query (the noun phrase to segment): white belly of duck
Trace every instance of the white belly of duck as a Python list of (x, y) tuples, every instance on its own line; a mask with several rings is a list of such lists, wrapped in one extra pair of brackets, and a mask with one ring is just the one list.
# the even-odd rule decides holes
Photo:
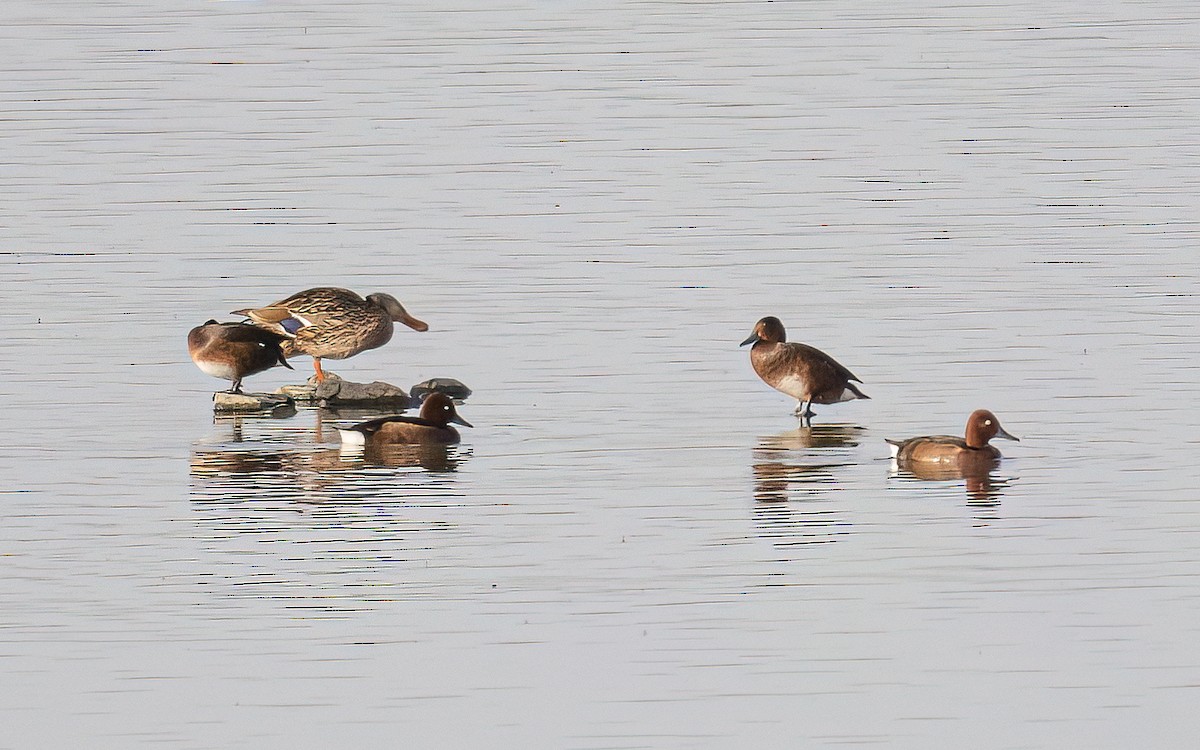
[(201, 360), (195, 362), (199, 369), (204, 373), (215, 378), (233, 381), (238, 378), (238, 374), (235, 368), (227, 363)]

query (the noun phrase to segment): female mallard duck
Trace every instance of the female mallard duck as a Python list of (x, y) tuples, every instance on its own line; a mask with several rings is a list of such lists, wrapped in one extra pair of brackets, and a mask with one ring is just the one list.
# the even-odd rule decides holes
[(241, 382), (244, 377), (262, 372), (278, 364), (291, 369), (285, 358), (282, 346), (289, 338), (284, 335), (249, 324), (237, 322), (219, 323), (215, 320), (211, 320), (194, 328), (188, 333), (188, 350), (191, 358), (201, 371), (211, 376), (232, 381), (231, 393), (241, 393)]
[(364, 351), (382, 346), (393, 336), (393, 321), (400, 322), (421, 333), (428, 330), (427, 324), (409, 315), (397, 299), (387, 293), (373, 293), (364, 298), (346, 288), (320, 287), (306, 290), (264, 307), (237, 310), (232, 313), (247, 316), (255, 325), (290, 337), (283, 345), (285, 354), (302, 353), (312, 356), (317, 382), (324, 381), (325, 375), (321, 367), (321, 358), (344, 359)]
[(367, 421), (339, 431), (345, 446), (353, 446), (403, 444), (453, 444), (459, 442), (459, 433), (448, 424), (453, 423), (471, 427), (470, 423), (457, 414), (453, 400), (442, 392), (432, 392), (423, 403), (418, 417), (390, 416)]

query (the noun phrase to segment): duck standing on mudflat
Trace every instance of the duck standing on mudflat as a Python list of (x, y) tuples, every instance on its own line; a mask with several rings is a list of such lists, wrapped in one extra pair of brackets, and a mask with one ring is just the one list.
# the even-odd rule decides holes
[(241, 322), (219, 323), (215, 320), (209, 320), (204, 324), (191, 329), (188, 335), (188, 349), (190, 357), (200, 370), (211, 376), (232, 381), (231, 393), (241, 393), (241, 382), (244, 377), (262, 372), (278, 364), (292, 369), (286, 360), (282, 347), (289, 340), (288, 336)]
[(401, 444), (457, 444), (460, 439), (459, 433), (448, 424), (453, 423), (469, 427), (474, 426), (457, 414), (453, 400), (441, 392), (432, 392), (423, 403), (418, 417), (400, 416), (390, 416), (367, 421), (348, 428), (339, 430), (344, 446), (370, 446)]
[(784, 326), (778, 318), (769, 315), (758, 321), (751, 334), (740, 346), (752, 345), (750, 359), (754, 370), (764, 382), (773, 388), (797, 399), (799, 403), (794, 413), (803, 421), (809, 420), (813, 415), (811, 404), (830, 404), (857, 399), (870, 399), (850, 381), (863, 382), (845, 367), (824, 352), (803, 343), (787, 342)]
[(246, 316), (257, 326), (289, 336), (283, 347), (286, 354), (300, 353), (312, 356), (317, 381), (322, 382), (325, 378), (320, 359), (345, 359), (361, 352), (387, 344), (393, 334), (393, 322), (400, 322), (418, 332), (428, 331), (428, 325), (410, 315), (395, 297), (385, 293), (373, 293), (364, 298), (345, 288), (319, 287), (306, 290), (264, 307), (235, 310), (233, 314)]
[(945, 435), (923, 436), (900, 441), (888, 439), (894, 458), (900, 463), (923, 464), (938, 464), (957, 467), (966, 470), (994, 465), (1002, 456), (999, 450), (988, 443), (993, 438), (998, 437), (1016, 441), (1020, 440), (1004, 430), (996, 416), (990, 410), (980, 409), (973, 412), (968, 418), (965, 430), (965, 438)]

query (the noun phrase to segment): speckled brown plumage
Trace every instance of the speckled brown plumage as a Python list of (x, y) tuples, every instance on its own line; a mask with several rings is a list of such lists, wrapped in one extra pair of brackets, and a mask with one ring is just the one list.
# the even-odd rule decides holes
[(284, 344), (285, 354), (302, 353), (313, 357), (318, 380), (325, 379), (320, 363), (321, 358), (344, 359), (367, 350), (377, 348), (387, 343), (393, 335), (393, 321), (400, 322), (417, 331), (427, 331), (427, 324), (411, 316), (395, 298), (385, 293), (375, 293), (363, 298), (351, 290), (331, 287), (320, 287), (306, 290), (261, 308), (248, 308), (233, 312), (249, 318), (255, 325), (280, 333), (295, 335)]

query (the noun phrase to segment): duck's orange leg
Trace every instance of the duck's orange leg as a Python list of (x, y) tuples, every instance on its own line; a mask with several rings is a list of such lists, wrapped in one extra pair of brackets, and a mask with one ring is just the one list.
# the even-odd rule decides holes
[(320, 383), (324, 381), (326, 376), (321, 367), (321, 362), (319, 357), (314, 357), (313, 361), (317, 382)]

